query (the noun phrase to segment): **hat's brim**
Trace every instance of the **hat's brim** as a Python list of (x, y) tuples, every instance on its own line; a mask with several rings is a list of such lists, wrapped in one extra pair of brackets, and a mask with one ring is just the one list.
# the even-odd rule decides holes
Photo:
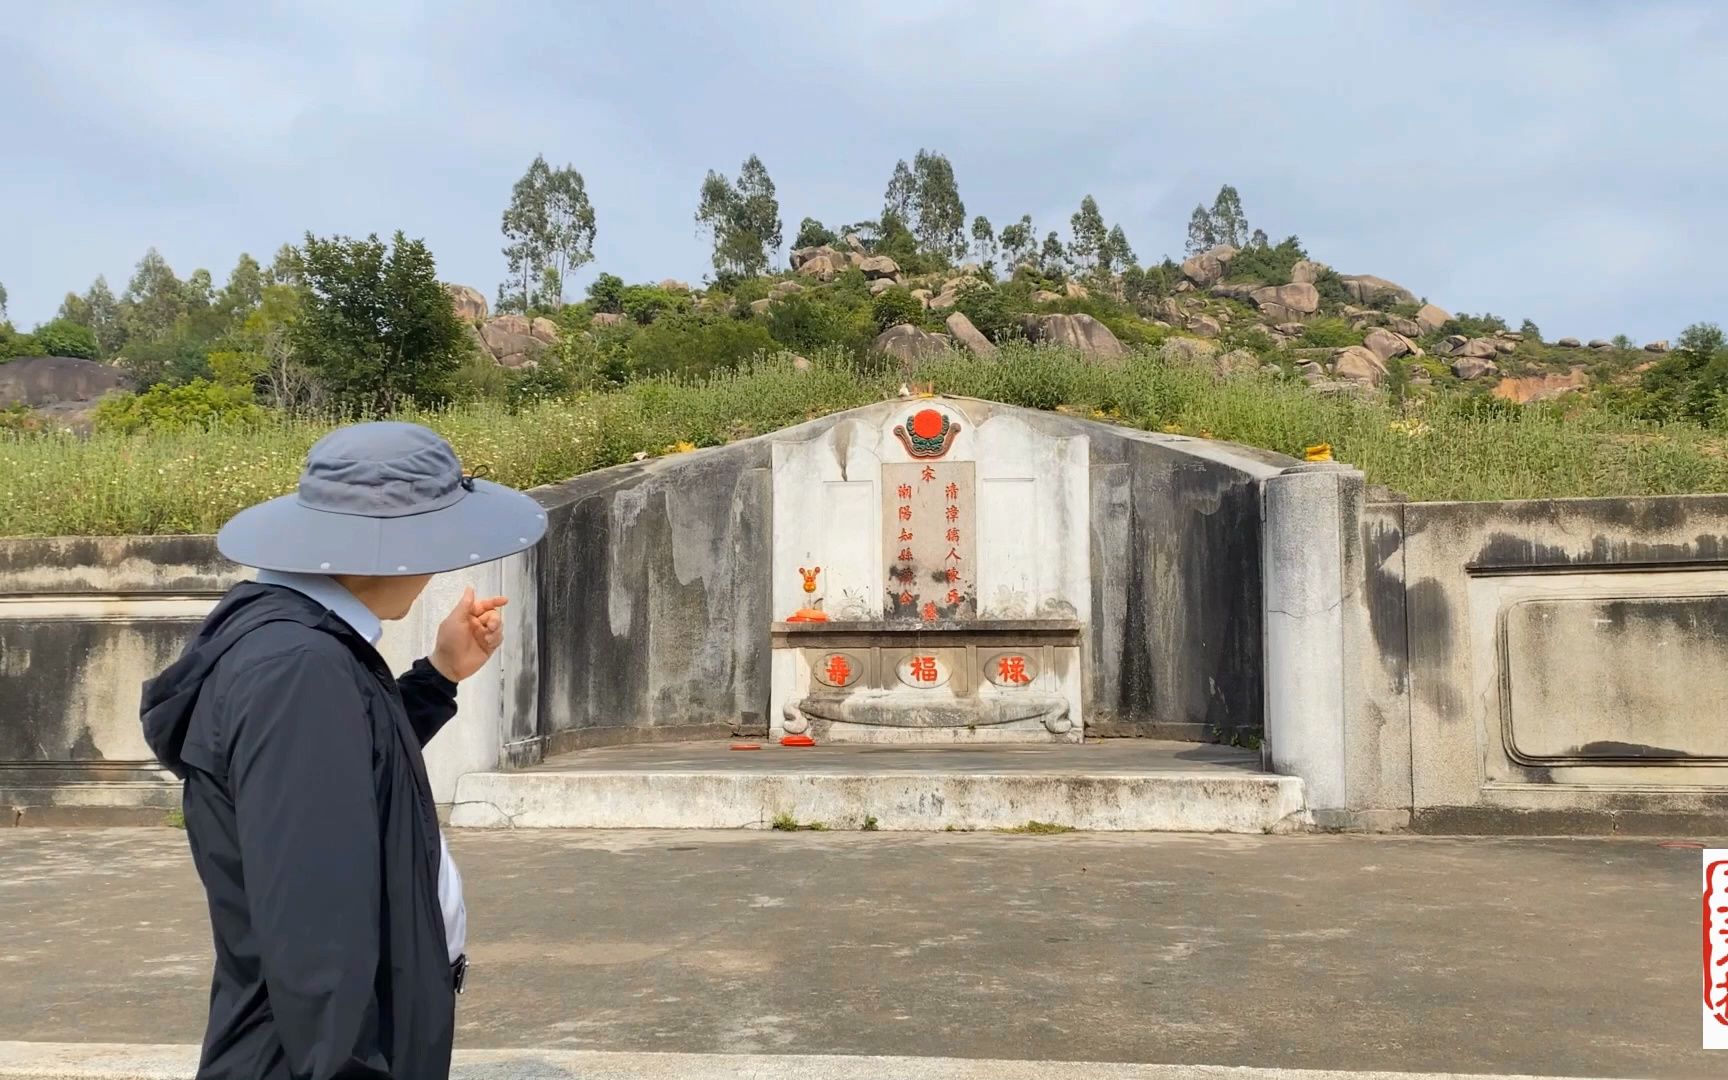
[(328, 512), (305, 507), (295, 495), (284, 496), (240, 512), (219, 531), (216, 544), (223, 556), (241, 565), (279, 572), (376, 576), (400, 576), (442, 573), (503, 558), (534, 546), (544, 535), (548, 524), (544, 509), (525, 493), (483, 480), (475, 480), (473, 489), (449, 507), (414, 515), (381, 518)]

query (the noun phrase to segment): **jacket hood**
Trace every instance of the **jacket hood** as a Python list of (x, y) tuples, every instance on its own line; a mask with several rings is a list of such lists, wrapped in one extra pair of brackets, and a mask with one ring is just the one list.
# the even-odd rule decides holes
[(327, 616), (321, 607), (291, 590), (246, 583), (233, 588), (204, 621), (196, 636), (176, 661), (155, 678), (144, 683), (141, 710), (144, 737), (160, 763), (181, 779), (186, 775), (182, 754), (195, 705), (204, 683), (224, 654), (249, 633), (271, 622), (292, 622), (311, 627), (323, 627)]

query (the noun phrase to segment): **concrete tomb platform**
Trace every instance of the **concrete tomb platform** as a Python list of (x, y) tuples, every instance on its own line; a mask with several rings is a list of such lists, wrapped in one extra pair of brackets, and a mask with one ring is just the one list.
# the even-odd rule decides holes
[(1261, 772), (1259, 752), (1212, 745), (1150, 740), (1107, 740), (1083, 744), (961, 747), (838, 745), (787, 748), (765, 740), (743, 740), (761, 750), (735, 751), (727, 741), (594, 749), (558, 756), (529, 771), (468, 773), (458, 783), (450, 822), (460, 827), (731, 829), (773, 827), (776, 822), (841, 829), (928, 831), (1023, 828), (1034, 822), (1079, 830), (1259, 833), (1300, 829), (1306, 825), (1301, 778)]

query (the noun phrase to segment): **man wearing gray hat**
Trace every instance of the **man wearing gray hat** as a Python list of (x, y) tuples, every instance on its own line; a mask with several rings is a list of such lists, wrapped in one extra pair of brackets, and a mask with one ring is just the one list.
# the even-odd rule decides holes
[(449, 443), (425, 427), (375, 422), (337, 430), (312, 447), (296, 493), (244, 510), (221, 529), (217, 544), (226, 557), (261, 573), (227, 593), (179, 659), (144, 688), (144, 734), (161, 763), (183, 780), (184, 815), (192, 855), (208, 896), (217, 955), (199, 1079), (446, 1078), (453, 1042), (454, 1002), (465, 973), (466, 916), (458, 874), (440, 834), (421, 749), (456, 712), (456, 683), (480, 670), (502, 641), (501, 597), (477, 600), (471, 587), (439, 628), (434, 652), (397, 678), (376, 649), (384, 621), (404, 618), (432, 575), (498, 559), (537, 544), (547, 527), (543, 510), (522, 493), (465, 474)]

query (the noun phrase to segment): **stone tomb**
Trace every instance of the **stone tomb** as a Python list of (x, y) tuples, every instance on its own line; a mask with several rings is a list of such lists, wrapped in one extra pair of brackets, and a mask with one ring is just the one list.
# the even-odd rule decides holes
[(912, 399), (880, 421), (857, 416), (801, 440), (777, 441), (772, 449), (774, 610), (771, 736), (808, 733), (821, 742), (918, 743), (1079, 742), (1087, 709), (1082, 651), (1090, 606), (1087, 439), (1037, 431), (1015, 415), (975, 403), (942, 399)]

